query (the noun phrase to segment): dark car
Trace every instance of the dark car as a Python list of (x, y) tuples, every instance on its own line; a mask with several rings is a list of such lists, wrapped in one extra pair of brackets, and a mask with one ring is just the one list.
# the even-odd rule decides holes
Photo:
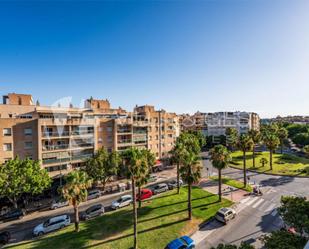
[(14, 210), (9, 212), (5, 214), (0, 217), (0, 220), (5, 221), (13, 220), (18, 219), (20, 219), (24, 217), (25, 216), (25, 212), (21, 209), (16, 209)]
[(6, 231), (2, 232), (0, 234), (0, 245), (4, 245), (8, 243), (11, 237), (11, 236), (10, 232)]

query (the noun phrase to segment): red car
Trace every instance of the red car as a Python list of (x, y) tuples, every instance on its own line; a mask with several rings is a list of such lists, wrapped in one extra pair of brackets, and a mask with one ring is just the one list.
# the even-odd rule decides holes
[(142, 188), (141, 193), (140, 197), (138, 193), (137, 196), (137, 200), (144, 200), (152, 197), (152, 195), (153, 195), (151, 190), (149, 189), (143, 189)]

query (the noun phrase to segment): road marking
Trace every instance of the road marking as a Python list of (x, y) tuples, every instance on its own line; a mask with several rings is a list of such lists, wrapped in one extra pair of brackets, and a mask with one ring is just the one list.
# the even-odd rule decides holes
[(272, 216), (276, 216), (278, 212), (277, 209), (274, 209), (271, 214)]
[(240, 203), (244, 203), (243, 204), (250, 200), (251, 198), (252, 197), (248, 197), (246, 198), (241, 200)]
[(250, 201), (245, 203), (245, 205), (249, 206), (255, 202), (255, 201), (259, 199), (259, 197), (253, 197)]
[(277, 204), (272, 203), (265, 211), (265, 212), (269, 212), (273, 210), (276, 205)]
[(264, 199), (261, 198), (260, 200), (255, 203), (255, 204), (251, 207), (256, 208), (263, 202), (264, 202)]

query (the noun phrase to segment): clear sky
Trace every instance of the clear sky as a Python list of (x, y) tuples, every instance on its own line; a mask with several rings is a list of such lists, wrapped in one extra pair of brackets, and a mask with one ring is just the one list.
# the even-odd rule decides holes
[(309, 114), (309, 0), (236, 0), (190, 1), (140, 1), (52, 2), (0, 2), (0, 94), (5, 94), (9, 92), (30, 93), (43, 104), (52, 104), (60, 98), (71, 96), (75, 105), (79, 104), (82, 99), (90, 97), (109, 99), (114, 107), (121, 106), (131, 111), (135, 104), (152, 104), (159, 108), (180, 113), (200, 111), (244, 110), (257, 112), (263, 117), (293, 114)]

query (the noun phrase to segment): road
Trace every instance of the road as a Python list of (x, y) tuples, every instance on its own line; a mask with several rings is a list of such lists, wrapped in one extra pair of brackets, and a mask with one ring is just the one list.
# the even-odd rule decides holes
[[(235, 244), (239, 245), (243, 240), (255, 246), (257, 248), (262, 248), (262, 245), (259, 239), (260, 236), (271, 231), (279, 229), (281, 225), (281, 221), (277, 212), (276, 208), (280, 206), (280, 200), (282, 195), (299, 195), (308, 197), (309, 193), (309, 178), (299, 178), (283, 176), (275, 176), (251, 172), (247, 172), (251, 183), (259, 184), (262, 186), (263, 196), (259, 197), (249, 197), (244, 199), (239, 205), (240, 208), (238, 216), (232, 221), (225, 226), (215, 221), (213, 221), (203, 229), (209, 229), (207, 237), (198, 244), (197, 249), (208, 249), (221, 243), (230, 244)], [(230, 168), (223, 171), (223, 175), (239, 180), (243, 180), (243, 175), (241, 170), (233, 169)], [(215, 174), (216, 170), (212, 168), (211, 164), (208, 160), (204, 160), (204, 174), (208, 174), (206, 168), (209, 168), (208, 173)]]
[[(72, 205), (54, 210), (44, 210), (33, 213), (25, 216), (24, 219), (0, 223), (0, 231), (10, 231), (12, 237), (9, 243), (15, 243), (19, 242), (33, 238), (32, 233), (34, 227), (52, 217), (64, 214), (69, 214), (72, 220), (74, 216)], [(90, 200), (81, 204), (79, 210), (81, 215), (87, 208), (93, 205), (98, 204), (103, 204), (106, 212), (112, 211), (110, 207), (112, 201), (117, 200), (121, 196), (127, 194), (131, 194), (131, 191), (126, 191), (124, 192), (116, 193), (102, 196), (102, 197), (92, 200)], [(160, 171), (157, 181), (148, 185), (149, 187), (158, 183), (167, 181), (175, 178), (175, 169), (165, 171), (161, 172)]]

